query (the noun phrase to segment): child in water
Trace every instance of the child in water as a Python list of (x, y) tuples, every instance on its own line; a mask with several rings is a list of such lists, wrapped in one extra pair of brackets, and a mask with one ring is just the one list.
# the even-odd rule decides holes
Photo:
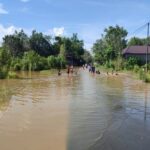
[(58, 76), (62, 76), (60, 75), (62, 74), (60, 68), (58, 71)]

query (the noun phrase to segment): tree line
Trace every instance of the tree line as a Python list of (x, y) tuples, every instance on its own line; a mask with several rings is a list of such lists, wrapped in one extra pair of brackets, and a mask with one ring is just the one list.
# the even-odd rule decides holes
[(51, 69), (58, 69), (65, 68), (67, 64), (70, 65), (81, 65), (84, 63), (89, 62), (93, 59), (92, 58), (89, 52), (84, 49), (84, 42), (78, 38), (77, 34), (73, 34), (72, 37), (56, 37), (52, 38), (51, 36), (45, 35), (41, 32), (33, 31), (32, 32), (31, 36), (29, 36), (22, 30), (20, 31), (15, 31), (15, 33), (11, 35), (6, 35), (3, 39), (2, 47), (0, 49), (0, 78), (4, 78), (8, 75), (9, 71), (18, 71), (22, 70), (26, 71), (30, 70), (33, 71), (37, 71)]
[(145, 82), (150, 82), (150, 71), (145, 71), (146, 69), (150, 70), (150, 63), (148, 64), (143, 64), (143, 62), (138, 57), (134, 56), (130, 57), (127, 59), (124, 58), (122, 52), (123, 49), (127, 47), (138, 45), (138, 46), (147, 45), (149, 44), (150, 38), (145, 38), (133, 37), (128, 40), (127, 41), (127, 37), (128, 33), (127, 30), (117, 25), (115, 26), (110, 26), (104, 30), (104, 32), (101, 36), (101, 38), (96, 41), (93, 45), (92, 49), (94, 56), (94, 62), (96, 62), (96, 65), (104, 68), (108, 70), (109, 69), (118, 71), (121, 70), (129, 70), (139, 75), (139, 78)]
[(127, 60), (124, 59), (122, 55), (122, 50), (127, 47), (131, 46), (140, 45), (147, 45), (147, 43), (149, 39), (145, 38), (132, 37), (131, 39), (127, 40), (128, 31), (122, 27), (121, 27), (117, 25), (115, 26), (110, 26), (104, 30), (104, 32), (101, 36), (101, 38), (96, 41), (93, 46), (92, 49), (94, 56), (94, 58), (95, 62), (106, 67), (107, 68), (112, 68), (117, 70), (122, 69), (133, 69), (135, 65), (138, 66), (142, 65), (139, 59), (135, 57), (130, 58)]

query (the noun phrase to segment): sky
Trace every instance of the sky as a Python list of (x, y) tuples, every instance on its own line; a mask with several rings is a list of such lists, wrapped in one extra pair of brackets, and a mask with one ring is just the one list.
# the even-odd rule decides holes
[(34, 29), (45, 34), (51, 35), (70, 36), (74, 33), (78, 33), (80, 39), (84, 40), (86, 49), (90, 50), (93, 44), (97, 39), (101, 38), (101, 34), (103, 33), (104, 29), (111, 25), (112, 26), (119, 25), (124, 27), (129, 32), (128, 38), (135, 36), (143, 37), (146, 36), (146, 28), (140, 33), (134, 33), (135, 30), (144, 24), (150, 21), (150, 0), (0, 0), (0, 43), (3, 37), (8, 34), (12, 34), (15, 30), (19, 30), (23, 29), (27, 33), (30, 35), (32, 30)]

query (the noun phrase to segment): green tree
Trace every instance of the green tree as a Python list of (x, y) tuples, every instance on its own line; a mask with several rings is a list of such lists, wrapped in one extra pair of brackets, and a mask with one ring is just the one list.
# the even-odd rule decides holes
[(128, 33), (123, 27), (119, 27), (117, 24), (115, 27), (111, 26), (107, 28), (104, 30), (105, 34), (104, 37), (105, 35), (105, 41), (106, 39), (107, 46), (111, 47), (112, 51), (114, 51), (115, 55), (114, 57), (118, 57), (118, 55), (121, 55), (122, 51), (126, 46), (127, 41), (125, 40), (127, 39), (125, 39)]
[(24, 52), (23, 45), (20, 39), (17, 37), (13, 35), (8, 35), (4, 37), (3, 40), (3, 46), (7, 49), (9, 49), (12, 56), (14, 57), (18, 56), (22, 56)]
[(70, 38), (65, 38), (63, 39), (65, 48), (65, 51), (66, 59), (72, 63), (77, 64), (75, 65), (80, 65), (80, 61), (82, 60), (82, 56), (84, 53), (84, 45), (82, 40), (79, 40), (77, 34), (72, 34), (74, 35)]
[(134, 37), (130, 39), (128, 43), (128, 46), (138, 46), (136, 45), (140, 46), (138, 45), (144, 45), (145, 44), (144, 39), (138, 38), (139, 37)]
[(47, 69), (48, 67), (46, 58), (39, 56), (36, 52), (32, 51), (28, 51), (30, 52), (25, 52), (23, 57), (22, 60), (22, 70), (35, 71)]
[(95, 61), (101, 64), (109, 63), (113, 60), (118, 59), (116, 58), (121, 57), (122, 50), (126, 47), (127, 42), (125, 38), (126, 38), (127, 34), (127, 31), (122, 27), (120, 27), (117, 25), (114, 27), (111, 26), (105, 29), (101, 39), (97, 40), (96, 43), (94, 43), (92, 50), (93, 50), (94, 56)]
[(97, 63), (102, 64), (104, 64), (106, 62), (105, 53), (106, 47), (106, 43), (104, 39), (100, 39), (98, 40), (94, 43), (94, 44), (92, 48), (92, 50), (94, 54), (94, 59)]
[(19, 57), (17, 56), (21, 57), (25, 51), (26, 51), (30, 48), (29, 43), (29, 39), (27, 35), (25, 34), (23, 30), (22, 30), (19, 32), (15, 31), (15, 33), (11, 35), (6, 35), (3, 39), (3, 47), (7, 48), (7, 50), (8, 48), (10, 52), (13, 57)]
[(86, 64), (92, 63), (93, 59), (92, 56), (89, 51), (85, 50), (84, 51), (83, 59), (85, 63), (88, 63)]
[(8, 50), (3, 48), (0, 48), (0, 79), (6, 78), (8, 74), (10, 66), (11, 60), (11, 56)]
[(41, 56), (43, 56), (48, 57), (46, 56), (52, 55), (54, 54), (51, 43), (49, 41), (46, 36), (46, 39), (42, 33), (38, 33), (35, 31), (33, 31), (31, 36), (30, 39), (30, 45), (31, 49), (35, 51), (35, 52)]

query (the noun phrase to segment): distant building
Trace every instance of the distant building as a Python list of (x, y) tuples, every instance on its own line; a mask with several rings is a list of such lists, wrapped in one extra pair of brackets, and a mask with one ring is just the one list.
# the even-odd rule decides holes
[[(146, 61), (147, 46), (131, 46), (127, 48), (126, 47), (123, 51), (123, 54), (124, 58), (128, 59), (130, 57), (135, 57), (140, 59), (141, 61), (141, 62), (145, 63)], [(148, 48), (148, 62), (150, 62), (150, 45)]]

